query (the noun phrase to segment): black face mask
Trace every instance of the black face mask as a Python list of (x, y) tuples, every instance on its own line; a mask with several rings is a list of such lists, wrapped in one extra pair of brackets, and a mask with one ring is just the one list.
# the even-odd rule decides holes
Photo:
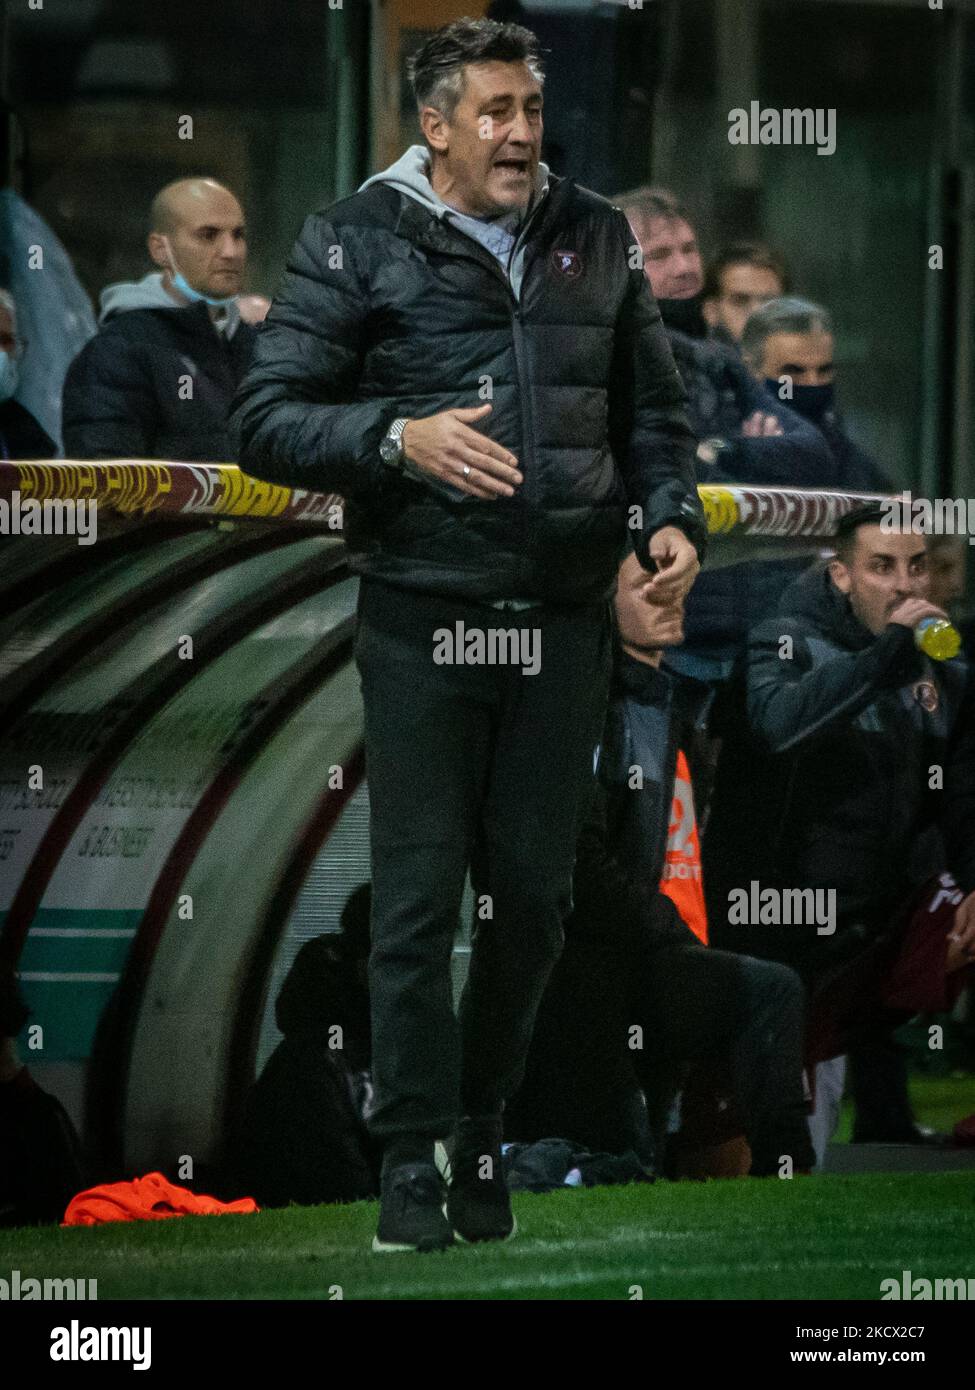
[[(833, 413), (835, 388), (833, 383), (822, 385), (794, 385), (791, 399), (785, 398), (784, 403), (797, 413), (815, 424), (819, 424)], [(779, 378), (766, 378), (765, 383), (772, 394), (779, 400), (780, 384)]]
[(658, 299), (657, 303), (666, 327), (695, 338), (704, 338), (707, 333), (707, 326), (702, 313), (703, 294), (699, 294), (680, 299)]

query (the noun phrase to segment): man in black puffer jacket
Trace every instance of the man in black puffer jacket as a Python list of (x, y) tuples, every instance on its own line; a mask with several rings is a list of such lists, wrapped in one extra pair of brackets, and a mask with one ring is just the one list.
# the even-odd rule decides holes
[[(839, 526), (836, 559), (826, 568), (817, 565), (783, 595), (778, 616), (759, 624), (750, 635), (746, 657), (714, 712), (713, 731), (724, 738), (702, 856), (709, 920), (716, 945), (789, 964), (803, 976), (812, 994), (806, 1061), (817, 1062), (889, 1033), (913, 1013), (950, 1009), (975, 958), (975, 685), (962, 658), (934, 661), (917, 649), (915, 629), (944, 612), (927, 601), (927, 558), (923, 536), (888, 528), (885, 505), (850, 512)], [(908, 1134), (912, 1122), (902, 1081), (899, 1122)]]
[[(704, 553), (705, 526), (694, 483), (695, 440), (683, 411), (684, 395), (649, 288), (632, 259), (628, 224), (619, 209), (541, 165), (541, 76), (534, 37), (519, 26), (463, 19), (434, 34), (416, 54), (412, 74), (425, 141), (357, 193), (307, 220), (258, 341), (254, 365), (237, 394), (242, 467), (269, 481), (343, 493), (350, 561), (361, 578), (356, 656), (363, 682), (373, 864), (371, 985), (375, 1106), (370, 1127), (386, 1145), (377, 1249), (439, 1249), (453, 1240), (505, 1238), (514, 1228), (500, 1167), (501, 1111), (523, 1068), (537, 1004), (561, 947), (569, 907), (577, 824), (606, 702), (610, 656), (608, 603), (630, 522), (633, 548), (662, 592), (686, 592)], [(449, 955), (468, 866), (478, 900), (478, 923), (458, 1031), (451, 1005)], [(451, 1134), (459, 1117), (447, 1218), (433, 1157), (435, 1140)]]
[(227, 415), (233, 394), (249, 364), (256, 330), (242, 319), (235, 300), (241, 286), (246, 254), (243, 213), (235, 195), (209, 178), (179, 180), (160, 191), (152, 205), (147, 250), (160, 269), (137, 282), (111, 285), (102, 292), (99, 332), (85, 346), (69, 367), (63, 391), (63, 433), (66, 457), (74, 459), (147, 458), (180, 461), (234, 462)]

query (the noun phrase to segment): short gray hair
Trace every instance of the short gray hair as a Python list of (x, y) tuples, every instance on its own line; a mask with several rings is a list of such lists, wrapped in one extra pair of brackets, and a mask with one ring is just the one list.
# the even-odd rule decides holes
[(496, 62), (526, 62), (537, 81), (544, 83), (538, 39), (529, 29), (513, 23), (503, 23), (495, 20), (462, 18), (439, 29), (426, 40), (407, 63), (407, 73), (419, 108), (432, 105), (450, 120), (464, 91), (464, 68), (466, 64)]
[(4, 289), (0, 288), (0, 307), (5, 309), (10, 313), (15, 329), (17, 321), (17, 307), (12, 295)]
[(806, 334), (817, 332), (833, 333), (832, 318), (823, 307), (810, 301), (795, 297), (780, 297), (771, 300), (753, 312), (746, 321), (740, 344), (741, 355), (753, 366), (760, 366), (764, 353), (764, 346), (767, 339), (775, 333)]

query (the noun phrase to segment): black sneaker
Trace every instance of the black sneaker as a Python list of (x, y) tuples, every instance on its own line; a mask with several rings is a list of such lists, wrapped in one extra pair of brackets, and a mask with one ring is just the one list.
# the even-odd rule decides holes
[(447, 1214), (455, 1235), (465, 1243), (508, 1239), (515, 1235), (517, 1227), (502, 1169), (500, 1124), (475, 1125), (462, 1122), (454, 1142), (451, 1160), (451, 1177), (447, 1200)]
[(423, 1163), (396, 1166), (382, 1180), (380, 1213), (377, 1233), (372, 1242), (373, 1252), (426, 1252), (445, 1249), (453, 1243), (453, 1232), (444, 1211), (444, 1183), (435, 1165)]

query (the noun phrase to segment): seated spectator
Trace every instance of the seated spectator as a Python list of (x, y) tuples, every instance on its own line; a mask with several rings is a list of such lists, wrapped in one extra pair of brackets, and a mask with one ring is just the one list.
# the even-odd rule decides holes
[(830, 317), (822, 307), (797, 297), (772, 300), (749, 316), (741, 340), (741, 353), (756, 377), (768, 390), (817, 427), (826, 439), (838, 465), (836, 487), (856, 491), (893, 492), (893, 483), (874, 460), (849, 438), (835, 409), (834, 337)]
[[(800, 487), (837, 487), (838, 468), (820, 431), (785, 406), (756, 381), (734, 348), (709, 340), (702, 310), (703, 270), (697, 238), (686, 211), (673, 195), (663, 190), (643, 189), (616, 199), (627, 216), (642, 251), (644, 268), (664, 320), (675, 361), (689, 395), (688, 414), (698, 440), (698, 482), (734, 481)], [(697, 581), (687, 603), (686, 642), (670, 655), (667, 663), (682, 676), (717, 682), (727, 675), (751, 625), (771, 613), (783, 588), (802, 570), (802, 562), (784, 559), (759, 563), (749, 562), (703, 573)]]
[(590, 803), (578, 843), (573, 885), (574, 908), (565, 926), (566, 943), (540, 1007), (522, 1087), (504, 1110), (506, 1138), (531, 1141), (555, 1134), (609, 1153), (632, 1149), (647, 1162), (659, 1148), (669, 1106), (686, 1067), (693, 1063), (695, 1114), (685, 1103), (683, 1172), (699, 1163), (687, 1151), (717, 1150), (745, 1130), (754, 1175), (778, 1174), (782, 1155), (790, 1155), (796, 1170), (809, 1168), (812, 1159), (801, 1079), (802, 993), (798, 977), (787, 969), (708, 948), (692, 790), (684, 749), (694, 712), (679, 705), (672, 682), (660, 668), (661, 651), (682, 639), (681, 603), (657, 606), (649, 598), (648, 577), (631, 554), (621, 566), (615, 609), (618, 632), (612, 690)]
[(245, 267), (246, 247), (243, 212), (234, 194), (209, 178), (180, 180), (165, 187), (153, 201), (147, 250), (160, 270), (137, 282), (112, 285), (101, 294), (100, 330), (69, 367), (63, 395), (63, 432), (66, 457), (75, 459), (140, 458), (222, 462), (235, 460), (235, 447), (226, 421), (231, 399), (250, 361), (256, 330), (242, 319), (237, 302)]
[(927, 542), (929, 584), (927, 596), (930, 602), (945, 610), (954, 622), (961, 617), (961, 607), (965, 594), (967, 547), (967, 536), (952, 534), (929, 535)]
[[(915, 631), (926, 618), (945, 616), (927, 597), (927, 555), (923, 537), (881, 526), (886, 511), (878, 504), (849, 513), (838, 529), (835, 560), (815, 566), (783, 595), (778, 616), (759, 625), (749, 637), (746, 658), (714, 711), (713, 724), (723, 743), (702, 855), (712, 939), (725, 948), (789, 964), (801, 973), (811, 995), (806, 1057), (809, 1065), (876, 1041), (918, 1012), (950, 1009), (975, 958), (975, 686), (963, 659), (934, 662), (916, 646)], [(900, 1116), (887, 1121), (909, 1136), (913, 1125), (904, 1089)]]
[(19, 379), (19, 364), (27, 344), (18, 336), (16, 306), (12, 296), (6, 291), (0, 289), (0, 461), (53, 459), (57, 453), (56, 446), (31, 413), (14, 399)]
[(87, 1185), (80, 1141), (64, 1108), (58, 1100), (39, 1086), (18, 1056), (16, 1039), (29, 1017), (29, 1011), (21, 998), (13, 968), (0, 962), (0, 1228), (60, 1222), (72, 1197)]
[(768, 247), (757, 242), (740, 241), (723, 248), (708, 265), (704, 280), (702, 300), (702, 312), (711, 337), (730, 346), (739, 346), (745, 323), (751, 314), (770, 300), (786, 295), (791, 287), (784, 260)]
[(252, 1193), (261, 1207), (351, 1201), (378, 1195), (381, 1154), (365, 1129), (372, 1101), (368, 980), (370, 884), (363, 884), (351, 895), (342, 912), (341, 930), (320, 936), (302, 945), (275, 1002), (275, 1017), (283, 1036), (249, 1094), (244, 1114), (232, 1137), (225, 1167), (226, 1185)]
[(968, 538), (959, 534), (932, 535), (928, 539), (928, 564), (930, 579), (929, 600), (947, 612), (962, 636), (963, 651), (970, 664), (975, 664), (975, 619), (966, 615), (965, 593), (966, 589), (966, 566), (968, 555)]

